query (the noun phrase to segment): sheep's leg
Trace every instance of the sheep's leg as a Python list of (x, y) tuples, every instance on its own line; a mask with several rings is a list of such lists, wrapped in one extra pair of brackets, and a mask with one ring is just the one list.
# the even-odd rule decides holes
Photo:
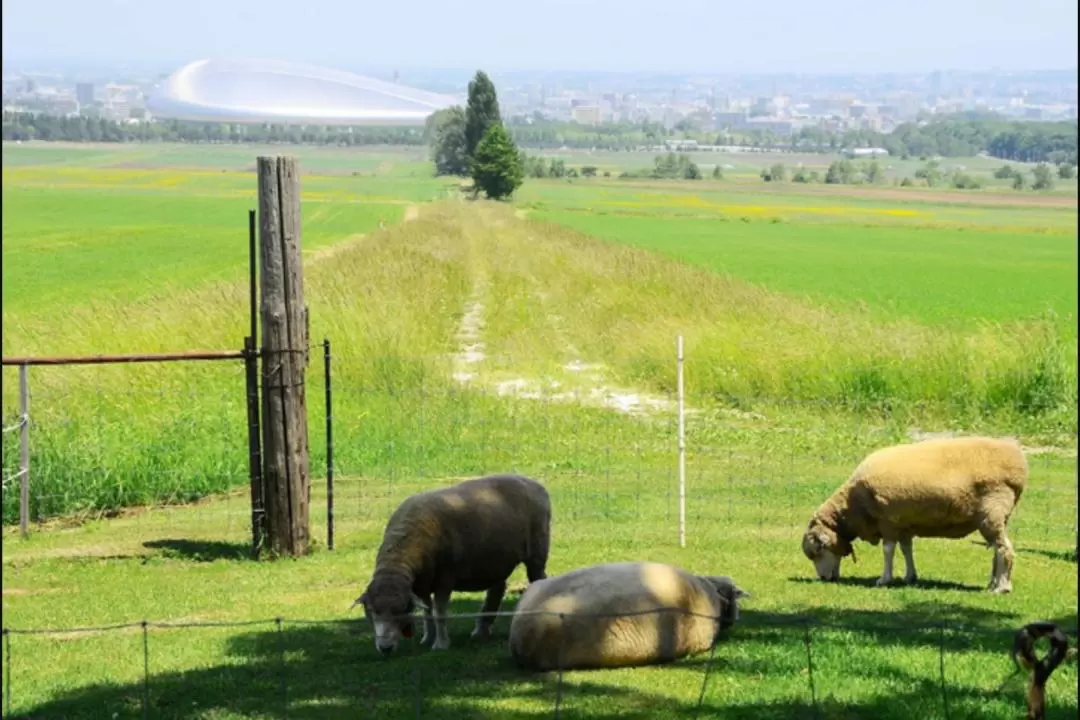
[(543, 532), (537, 534), (533, 541), (530, 555), (525, 561), (527, 577), (530, 584), (546, 578), (546, 563), (548, 559), (550, 539), (549, 532), (549, 526), (545, 525)]
[(1005, 530), (1004, 523), (990, 521), (982, 524), (979, 529), (986, 542), (994, 548), (991, 579), (987, 589), (991, 592), (997, 594), (1010, 593), (1012, 589), (1011, 580), (1011, 574), (1014, 558), (1013, 546), (1008, 538)]
[(882, 576), (875, 582), (879, 586), (884, 586), (892, 582), (893, 578), (893, 573), (894, 557), (896, 545), (896, 541), (884, 541), (883, 546), (884, 564)]
[(530, 559), (525, 563), (528, 582), (531, 584), (540, 580), (546, 579), (546, 556), (538, 559)]
[(1013, 547), (1009, 539), (1003, 532), (995, 544), (994, 569), (995, 576), (991, 584), (990, 591), (997, 594), (1010, 593), (1012, 589), (1011, 578), (1011, 572), (1013, 567), (1014, 557)]
[(495, 619), (493, 616), (484, 616), (483, 613), (496, 613), (501, 605), (506, 589), (506, 582), (501, 582), (491, 587), (488, 590), (481, 608), (481, 616), (477, 618), (476, 625), (470, 637), (480, 637), (485, 638), (490, 636), (491, 632), (491, 628)]
[(423, 596), (421, 599), (425, 605), (423, 612), (424, 618), (424, 627), (422, 635), (420, 639), (419, 644), (423, 645), (434, 640), (436, 635), (434, 622), (433, 618), (431, 596)]
[(905, 573), (904, 582), (908, 584), (912, 584), (916, 582), (918, 578), (913, 553), (913, 539), (900, 540), (900, 545), (905, 561)]
[(449, 606), (450, 593), (439, 591), (434, 594), (433, 609), (433, 618), (435, 634), (435, 639), (432, 645), (432, 650), (447, 649), (451, 646), (447, 626), (448, 604)]

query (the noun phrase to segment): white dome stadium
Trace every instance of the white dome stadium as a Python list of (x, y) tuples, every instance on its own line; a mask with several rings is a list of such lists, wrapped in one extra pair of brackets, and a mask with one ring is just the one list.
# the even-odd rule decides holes
[(177, 70), (148, 98), (148, 110), (155, 116), (168, 119), (218, 122), (339, 125), (422, 125), (432, 113), (459, 103), (456, 98), (332, 69), (274, 60), (238, 58), (200, 59)]

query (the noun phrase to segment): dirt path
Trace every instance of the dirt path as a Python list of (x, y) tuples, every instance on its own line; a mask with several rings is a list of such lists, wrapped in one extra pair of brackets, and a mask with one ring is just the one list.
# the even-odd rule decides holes
[(483, 225), (469, 235), (472, 245), (473, 289), (465, 305), (456, 336), (458, 348), (452, 359), (452, 377), (456, 383), (489, 388), (499, 395), (526, 400), (580, 404), (611, 409), (621, 413), (650, 415), (675, 411), (675, 400), (632, 389), (619, 387), (609, 381), (605, 366), (586, 357), (565, 330), (564, 321), (541, 280), (526, 267), (519, 269), (531, 287), (532, 304), (539, 309), (554, 337), (554, 346), (550, 350), (559, 363), (558, 369), (541, 377), (524, 372), (517, 374), (513, 368), (500, 370), (497, 377), (484, 377), (483, 369), (489, 350), (483, 335), (485, 323), (485, 299), (490, 285), (485, 253), (490, 253), (493, 249), (480, 246), (491, 231), (522, 220), (519, 213), (511, 220), (504, 215), (483, 215)]

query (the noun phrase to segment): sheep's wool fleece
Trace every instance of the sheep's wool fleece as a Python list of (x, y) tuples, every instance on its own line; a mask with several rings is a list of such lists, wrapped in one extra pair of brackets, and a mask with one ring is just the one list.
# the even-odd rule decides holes
[[(852, 514), (852, 524), (858, 532), (864, 524), (863, 517), (887, 518), (893, 526), (919, 536), (934, 537), (961, 537), (975, 530), (979, 521), (989, 510), (987, 503), (1001, 504), (1002, 515), (1007, 516), (1026, 487), (1028, 471), (1026, 459), (1018, 443), (1010, 439), (965, 437), (932, 440), (886, 448), (870, 453), (856, 469), (851, 478), (828, 505), (847, 506)], [(876, 539), (877, 533), (864, 531), (857, 533), (865, 539)]]
[[(671, 565), (645, 562), (600, 565), (584, 568), (529, 585), (517, 606), (510, 630), (510, 651), (520, 666), (541, 670), (613, 667), (650, 664), (671, 661), (691, 653), (708, 650), (716, 639), (723, 603), (717, 589), (706, 580)], [(626, 617), (584, 617), (578, 614), (613, 615), (654, 610), (660, 608), (669, 609)], [(697, 615), (686, 614), (670, 608), (689, 611)]]

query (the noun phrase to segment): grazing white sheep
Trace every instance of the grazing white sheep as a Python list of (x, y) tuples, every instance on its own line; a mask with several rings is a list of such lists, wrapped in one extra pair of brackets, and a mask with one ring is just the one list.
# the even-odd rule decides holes
[(917, 580), (912, 544), (914, 537), (963, 538), (977, 530), (995, 551), (988, 589), (994, 593), (1010, 593), (1014, 553), (1005, 528), (1028, 482), (1028, 465), (1022, 449), (1015, 440), (983, 437), (963, 437), (930, 440), (888, 447), (869, 454), (856, 468), (850, 478), (816, 510), (802, 539), (803, 554), (812, 561), (821, 580), (839, 580), (841, 558), (854, 554), (852, 543), (857, 538), (875, 545), (884, 540), (884, 569), (877, 585), (886, 585), (893, 580), (893, 561), (896, 544), (900, 544), (906, 564), (905, 582), (911, 583)]
[(748, 595), (728, 577), (697, 576), (675, 566), (648, 562), (626, 562), (587, 567), (531, 584), (519, 600), (510, 628), (510, 654), (520, 667), (539, 671), (629, 666), (662, 663), (711, 648), (722, 630), (731, 626), (738, 618), (738, 599)]
[[(551, 508), (548, 492), (538, 481), (515, 475), (495, 475), (462, 482), (450, 487), (420, 493), (405, 499), (388, 520), (370, 584), (352, 606), (361, 605), (374, 628), (376, 648), (384, 655), (394, 651), (401, 637), (412, 637), (413, 626), (412, 613), (418, 607), (425, 613), (422, 644), (433, 638), (432, 649), (447, 649), (450, 643), (446, 622), (448, 604), (452, 591), (487, 591), (481, 612), (497, 613), (506, 590), (506, 580), (520, 563), (524, 563), (530, 583), (545, 578), (550, 539)], [(476, 622), (473, 637), (489, 636), (494, 617), (480, 617)]]

